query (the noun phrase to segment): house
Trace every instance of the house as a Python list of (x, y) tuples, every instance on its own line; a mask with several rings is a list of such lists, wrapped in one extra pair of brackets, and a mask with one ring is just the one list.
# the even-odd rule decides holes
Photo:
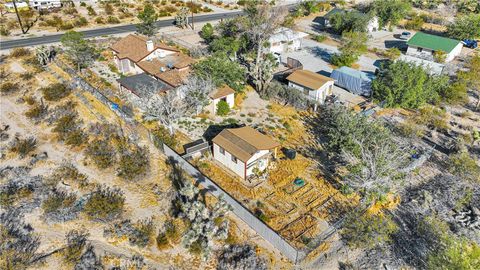
[(434, 62), (407, 55), (402, 55), (395, 61), (401, 61), (411, 63), (417, 66), (419, 66), (423, 67), (426, 72), (431, 75), (441, 75), (445, 67), (445, 65), (443, 64)]
[[(348, 12), (353, 12), (356, 14), (354, 15), (363, 16), (369, 16), (368, 14), (362, 13), (354, 10), (352, 11), (347, 11), (339, 8), (335, 8), (331, 10), (328, 13), (323, 16), (323, 27), (328, 28), (332, 27), (331, 22), (331, 18), (336, 14), (345, 14)], [(374, 16), (372, 17), (371, 17), (367, 23), (365, 31), (368, 33), (370, 33), (378, 31), (380, 27), (378, 17)]]
[(218, 102), (222, 101), (222, 100), (226, 102), (229, 105), (230, 109), (234, 107), (235, 100), (234, 99), (235, 90), (226, 85), (222, 86), (223, 87), (218, 88), (209, 95), (209, 97), (211, 100), (209, 107), (211, 112), (213, 112), (213, 114), (216, 114), (217, 106)]
[(285, 79), (288, 81), (288, 86), (298, 89), (304, 93), (308, 98), (317, 102), (323, 105), (327, 96), (332, 94), (332, 90), (334, 83), (333, 79), (311, 71), (307, 70), (296, 70)]
[[(29, 5), (25, 2), (16, 2), (16, 6), (18, 11), (24, 11), (29, 10)], [(10, 13), (15, 13), (15, 7), (13, 3), (14, 2), (8, 2), (4, 4), (4, 6), (5, 10)]]
[(306, 33), (292, 30), (292, 29), (281, 27), (270, 37), (269, 42), (269, 53), (279, 53), (300, 50), (302, 45), (302, 39), (309, 35)]
[(164, 82), (174, 88), (180, 86), (189, 75), (190, 67), (194, 60), (188, 56), (182, 53), (177, 49), (162, 43), (155, 44), (153, 41), (138, 35), (131, 34), (114, 43), (111, 47), (114, 55), (114, 60), (120, 72), (124, 74), (135, 74), (146, 73), (156, 79)]
[(445, 62), (451, 62), (454, 58), (460, 54), (463, 46), (463, 43), (460, 41), (435, 35), (428, 34), (421, 32), (417, 32), (414, 36), (407, 41), (408, 48), (406, 54), (431, 61), (435, 60), (434, 54), (438, 51), (442, 51), (446, 53)]
[(31, 0), (33, 1), (29, 1), (29, 3), (30, 7), (35, 9), (38, 10), (46, 10), (54, 8), (58, 8), (62, 7), (62, 1), (60, 0)]
[(266, 171), (271, 156), (276, 157), (276, 151), (280, 144), (267, 136), (248, 126), (243, 127), (224, 129), (218, 135), (213, 138), (213, 158), (221, 164), (242, 178), (246, 180), (253, 176), (261, 174)]
[(375, 76), (372, 74), (356, 70), (345, 66), (339, 68), (332, 71), (330, 77), (335, 80), (334, 84), (340, 87), (345, 89), (354, 94), (359, 95), (367, 96), (367, 97), (371, 96), (372, 92), (371, 84)]

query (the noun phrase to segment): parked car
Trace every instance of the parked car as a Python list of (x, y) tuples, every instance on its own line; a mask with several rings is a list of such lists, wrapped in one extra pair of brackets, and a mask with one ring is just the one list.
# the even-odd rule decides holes
[(409, 32), (402, 32), (402, 33), (399, 38), (400, 39), (405, 40), (407, 40), (411, 37), (411, 33)]
[(461, 42), (465, 45), (464, 46), (469, 48), (474, 49), (478, 47), (478, 42), (475, 40), (466, 39)]

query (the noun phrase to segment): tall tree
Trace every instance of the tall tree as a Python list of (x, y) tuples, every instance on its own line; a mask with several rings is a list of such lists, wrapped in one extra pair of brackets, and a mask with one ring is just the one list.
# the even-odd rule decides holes
[(480, 37), (480, 14), (467, 14), (469, 15), (460, 16), (456, 18), (454, 22), (447, 25), (447, 35), (452, 38), (461, 40), (466, 39), (474, 39)]
[(380, 27), (388, 26), (390, 30), (399, 23), (399, 21), (405, 17), (411, 9), (411, 5), (408, 1), (398, 0), (376, 0), (371, 4), (370, 9), (378, 16), (379, 20)]
[(250, 42), (252, 43), (256, 53), (254, 60), (249, 61), (249, 75), (251, 76), (257, 91), (261, 93), (264, 92), (266, 87), (273, 77), (269, 75), (274, 70), (271, 64), (265, 62), (271, 60), (266, 56), (265, 47), (268, 42), (270, 37), (280, 28), (284, 21), (288, 11), (284, 8), (276, 7), (266, 0), (250, 1), (245, 8), (244, 30)]
[(144, 7), (143, 11), (139, 13), (137, 17), (141, 20), (141, 23), (137, 25), (137, 31), (141, 34), (145, 35), (149, 37), (154, 36), (156, 32), (156, 27), (155, 23), (158, 19), (158, 15), (155, 11), (153, 5), (149, 3), (147, 3)]
[(245, 80), (245, 69), (238, 63), (229, 59), (224, 53), (218, 53), (199, 62), (194, 65), (194, 71), (197, 76), (205, 79), (210, 77), (217, 87), (219, 87), (226, 84), (236, 91), (240, 91), (244, 88)]
[(84, 38), (83, 34), (78, 32), (72, 31), (67, 31), (61, 38), (61, 42), (64, 47), (66, 53), (70, 58), (77, 66), (77, 70), (79, 71), (84, 68), (90, 65), (96, 58), (96, 54), (95, 49), (89, 41)]
[(185, 97), (186, 107), (196, 115), (198, 115), (209, 102), (209, 94), (216, 88), (213, 82), (210, 77), (203, 78), (196, 76), (190, 76), (186, 81), (184, 85), (180, 87), (180, 90)]
[(170, 135), (174, 135), (174, 129), (173, 125), (175, 121), (184, 115), (187, 108), (185, 103), (181, 96), (174, 89), (161, 96), (159, 95), (152, 95), (147, 101), (146, 106), (146, 110), (144, 118), (147, 120), (156, 120), (161, 122), (164, 126), (168, 128)]

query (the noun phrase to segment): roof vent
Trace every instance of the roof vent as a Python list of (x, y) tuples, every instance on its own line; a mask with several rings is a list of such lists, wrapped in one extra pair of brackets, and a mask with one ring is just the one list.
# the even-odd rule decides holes
[(172, 63), (167, 63), (167, 67), (170, 69), (174, 69), (172, 68), (174, 67)]
[(163, 72), (165, 72), (166, 71), (165, 67), (160, 67), (160, 71)]
[(163, 51), (162, 50), (158, 51), (158, 57), (160, 58), (164, 58), (166, 55), (167, 54)]

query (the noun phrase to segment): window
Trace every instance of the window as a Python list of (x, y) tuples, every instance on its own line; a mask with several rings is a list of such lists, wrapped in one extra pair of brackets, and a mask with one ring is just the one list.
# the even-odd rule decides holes
[(237, 163), (237, 158), (232, 155), (231, 158), (232, 162)]
[(423, 48), (418, 47), (417, 50), (417, 52), (422, 52), (423, 50)]
[(225, 155), (225, 149), (224, 149), (221, 147), (219, 147), (219, 152), (223, 155)]

